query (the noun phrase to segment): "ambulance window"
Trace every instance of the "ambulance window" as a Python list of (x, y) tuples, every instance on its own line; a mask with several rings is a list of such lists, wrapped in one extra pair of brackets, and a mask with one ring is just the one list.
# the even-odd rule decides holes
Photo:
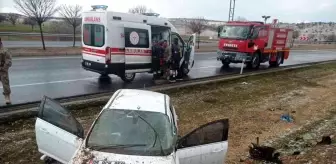
[(102, 47), (104, 44), (104, 39), (105, 41), (104, 34), (104, 27), (103, 25), (91, 24), (86, 24), (84, 25), (83, 36), (83, 41), (85, 45), (97, 47)]
[(91, 45), (91, 25), (86, 24), (84, 25), (83, 36), (83, 41), (85, 45)]
[(129, 28), (125, 28), (125, 46), (128, 47), (145, 48), (149, 48), (149, 35), (148, 30), (142, 29)]
[(95, 25), (94, 38), (95, 39), (94, 44), (93, 46), (98, 47), (100, 47), (104, 45), (104, 26), (100, 25)]

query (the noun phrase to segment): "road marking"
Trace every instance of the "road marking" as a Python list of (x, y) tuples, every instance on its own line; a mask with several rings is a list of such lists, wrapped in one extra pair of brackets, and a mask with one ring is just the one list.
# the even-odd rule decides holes
[(15, 58), (15, 57), (12, 59), (17, 61), (20, 60), (42, 60), (57, 59), (72, 59), (76, 58), (80, 59), (82, 57), (80, 56), (70, 56), (66, 57), (42, 57), (38, 58), (34, 57), (21, 57)]
[[(98, 77), (92, 77), (88, 78), (77, 79), (67, 80), (55, 81), (47, 82), (33, 83), (27, 84), (13, 85), (9, 86), (12, 88), (23, 87), (29, 86), (40, 85), (50, 84), (61, 83), (71, 82), (82, 81), (89, 80), (98, 79)], [(2, 85), (0, 88), (3, 88)]]

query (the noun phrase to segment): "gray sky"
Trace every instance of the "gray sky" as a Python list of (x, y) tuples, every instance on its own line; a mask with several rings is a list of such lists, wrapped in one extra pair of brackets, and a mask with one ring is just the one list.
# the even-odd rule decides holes
[[(261, 15), (269, 15), (278, 19), (282, 22), (293, 22), (295, 23), (304, 21), (307, 22), (315, 22), (319, 21), (326, 22), (336, 22), (336, 0), (236, 0), (236, 6), (235, 17), (239, 16), (247, 18), (249, 20), (261, 20)], [(219, 20), (227, 20), (228, 18), (229, 0), (93, 0), (57, 0), (57, 4), (79, 4), (83, 6), (84, 10), (89, 10), (91, 5), (101, 4), (109, 6), (108, 10), (127, 12), (129, 8), (138, 5), (138, 4), (145, 5), (149, 8), (151, 8), (156, 12), (161, 14), (161, 16), (170, 18), (187, 17), (204, 17), (208, 19)], [(14, 6), (13, 0), (0, 0), (0, 12), (18, 12)]]

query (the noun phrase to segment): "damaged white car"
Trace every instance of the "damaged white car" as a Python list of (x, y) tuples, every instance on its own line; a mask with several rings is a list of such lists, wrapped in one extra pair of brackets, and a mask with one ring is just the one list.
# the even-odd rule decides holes
[(223, 164), (228, 147), (228, 132), (229, 124), (228, 119), (219, 120), (207, 124), (200, 127), (183, 137), (178, 138), (177, 116), (174, 108), (168, 95), (155, 92), (139, 90), (122, 89), (115, 92), (93, 123), (85, 138), (84, 130), (77, 120), (73, 117), (69, 111), (64, 108), (58, 103), (47, 97), (43, 98), (35, 125), (36, 137), (39, 152), (45, 155), (40, 159), (52, 158), (62, 163), (80, 164), (84, 163), (93, 164), (206, 164)]

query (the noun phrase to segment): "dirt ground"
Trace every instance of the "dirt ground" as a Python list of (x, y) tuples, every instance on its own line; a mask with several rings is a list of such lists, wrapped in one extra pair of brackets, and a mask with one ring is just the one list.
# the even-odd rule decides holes
[[(45, 51), (41, 48), (9, 48), (9, 49), (12, 53), (13, 56), (57, 56), (76, 55), (81, 54), (81, 48), (79, 47), (61, 47), (63, 48), (55, 47), (48, 47)], [(332, 44), (333, 45), (323, 44), (308, 44), (306, 45), (297, 45), (292, 48), (292, 50), (336, 50), (336, 45)], [(200, 46), (200, 48), (195, 50), (197, 52), (216, 52), (218, 48), (216, 42), (214, 42), (214, 45)]]
[[(229, 135), (229, 149), (226, 163), (240, 163), (241, 160), (246, 158), (248, 147), (251, 142), (255, 142), (255, 138), (259, 137), (261, 142), (269, 141), (275, 147), (281, 151), (284, 163), (303, 163), (302, 161), (313, 160), (313, 158), (319, 158), (317, 163), (323, 163), (329, 159), (329, 161), (333, 160), (336, 150), (335, 146), (328, 145), (328, 151), (323, 156), (315, 153), (315, 152), (326, 147), (313, 146), (316, 144), (314, 143), (307, 147), (307, 142), (311, 143), (312, 140), (317, 140), (323, 135), (336, 133), (336, 129), (327, 127), (336, 127), (336, 122), (329, 121), (328, 126), (325, 126), (324, 120), (332, 120), (336, 115), (336, 63), (331, 64), (316, 66), (299, 70), (267, 75), (250, 77), (238, 80), (175, 90), (167, 92), (171, 97), (176, 108), (179, 118), (179, 133), (183, 135), (195, 128), (208, 122), (224, 118), (229, 118), (230, 122)], [(0, 126), (0, 163), (40, 163), (39, 159), (40, 155), (37, 150), (34, 133), (34, 119), (16, 121)], [(73, 112), (87, 130), (92, 122), (93, 118), (99, 111), (101, 107), (86, 109), (80, 109)], [(299, 152), (306, 152), (295, 157), (290, 154), (293, 149), (284, 138), (289, 140), (300, 141), (296, 135), (285, 136), (290, 133), (297, 134), (301, 129), (302, 142), (295, 147), (302, 147)], [(293, 117), (294, 122), (290, 123), (280, 120), (281, 115), (288, 113)], [(309, 134), (306, 133), (311, 131), (317, 132)], [(303, 125), (308, 127), (302, 129)]]

